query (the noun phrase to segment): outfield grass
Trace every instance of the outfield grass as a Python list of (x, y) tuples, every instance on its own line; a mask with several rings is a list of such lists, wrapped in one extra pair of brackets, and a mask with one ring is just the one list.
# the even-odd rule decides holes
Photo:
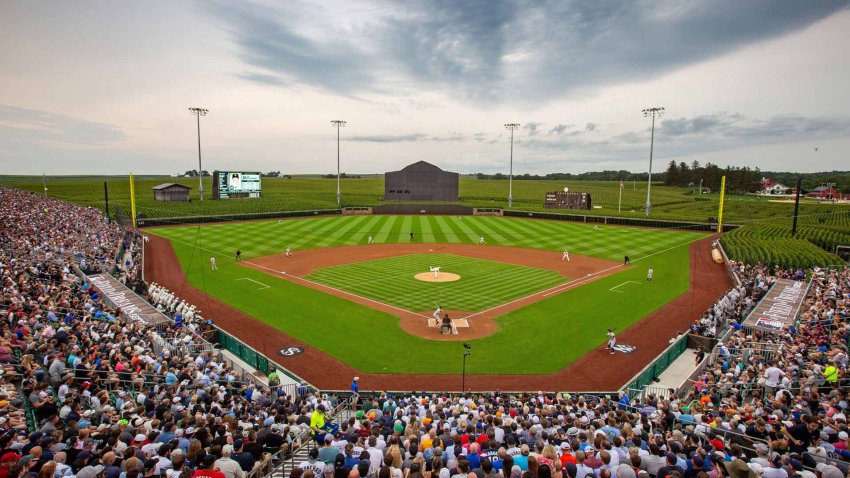
[[(633, 267), (496, 318), (499, 331), (488, 337), (472, 341), (474, 353), (467, 363), (469, 374), (546, 374), (556, 372), (605, 341), (605, 330), (610, 327), (625, 328), (687, 291), (689, 274), (689, 242), (704, 236), (698, 233), (601, 226), (598, 232), (582, 224), (504, 218), (359, 216), (285, 221), (280, 224), (274, 221), (154, 229), (147, 232), (170, 238), (191, 285), (366, 373), (419, 373), (458, 374), (458, 363), (449, 357), (460, 357), (461, 351), (458, 343), (433, 341), (409, 335), (400, 329), (397, 317), (233, 263), (233, 252), (238, 246), (247, 258), (281, 252), (290, 242), (302, 248), (364, 244), (369, 233), (378, 230), (382, 242), (407, 242), (411, 228), (422, 242), (475, 243), (483, 230), (489, 244), (558, 250), (569, 242), (571, 252), (622, 261), (623, 250), (631, 255)], [(209, 271), (209, 255), (217, 255), (219, 271)], [(644, 280), (648, 266), (656, 271), (654, 282), (647, 284)], [(261, 289), (256, 282), (269, 286)], [(271, 344), (282, 347), (291, 344)]]
[(596, 231), (589, 224), (501, 217), (464, 216), (328, 216), (322, 218), (273, 221), (234, 222), (210, 225), (160, 228), (146, 230), (172, 240), (192, 244), (198, 243), (222, 256), (231, 257), (238, 248), (248, 258), (282, 253), (287, 246), (291, 246), (296, 254), (299, 250), (346, 245), (366, 245), (371, 234), (375, 243), (410, 243), (409, 233), (414, 232), (414, 242), (477, 244), (482, 235), (488, 244), (557, 251), (567, 248), (571, 253), (621, 261), (624, 255), (639, 257), (704, 236), (704, 233), (625, 227), (602, 226)]
[[(467, 311), (479, 311), (567, 282), (556, 271), (514, 265), (450, 254), (409, 254), (403, 256), (316, 269), (308, 279), (412, 311), (422, 311), (435, 308), (438, 304), (447, 309)], [(441, 273), (448, 272), (460, 275), (461, 279), (455, 282), (431, 283), (421, 281), (414, 278), (416, 274), (429, 271), (430, 265), (441, 266)]]
[[(307, 176), (296, 176), (291, 179), (263, 178), (263, 198), (259, 199), (202, 202), (197, 200), (198, 178), (183, 178), (136, 176), (137, 211), (148, 217), (171, 217), (193, 215), (212, 215), (293, 210), (336, 208), (336, 180)], [(622, 206), (618, 212), (619, 181), (559, 181), (513, 180), (514, 208), (524, 210), (542, 210), (544, 194), (568, 186), (570, 190), (591, 193), (594, 204), (602, 208), (583, 212), (587, 214), (643, 218), (647, 184), (627, 182), (622, 191)], [(108, 182), (111, 210), (117, 205), (129, 212), (129, 183), (127, 177), (67, 176), (47, 176), (49, 196), (102, 208), (104, 204), (103, 182)], [(664, 186), (659, 182), (652, 185), (652, 217), (659, 219), (703, 221), (718, 214), (719, 198), (717, 194), (694, 195), (692, 189)], [(794, 204), (770, 202), (766, 199), (726, 194), (725, 222), (744, 224), (758, 222), (790, 224)], [(479, 207), (507, 207), (507, 180), (480, 180), (470, 176), (460, 176), (460, 204)], [(383, 176), (376, 175), (342, 180), (342, 205), (367, 206), (382, 204)], [(800, 211), (802, 223), (819, 226), (850, 227), (850, 206), (804, 203)], [(191, 187), (192, 203), (167, 203), (154, 201), (151, 187), (164, 182), (173, 182)], [(43, 193), (42, 176), (0, 176), (0, 185)], [(207, 193), (212, 190), (211, 178), (205, 176), (204, 183)]]

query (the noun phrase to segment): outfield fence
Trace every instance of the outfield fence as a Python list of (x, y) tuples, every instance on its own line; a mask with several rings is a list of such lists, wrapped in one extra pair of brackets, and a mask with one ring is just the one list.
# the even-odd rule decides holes
[(338, 215), (342, 214), (342, 209), (317, 209), (313, 210), (285, 211), (230, 214), (176, 217), (160, 217), (150, 218), (137, 216), (137, 227), (144, 227), (187, 224), (209, 223), (227, 221), (241, 221), (252, 220), (275, 219), (331, 215)]
[[(682, 229), (694, 231), (717, 232), (717, 223), (662, 220), (620, 217), (562, 213), (539, 212), (518, 210), (503, 210), (502, 216), (531, 218), (578, 222), (598, 224), (630, 226), (647, 227), (663, 229)], [(727, 232), (740, 227), (740, 225), (730, 224), (723, 224), (723, 231)]]

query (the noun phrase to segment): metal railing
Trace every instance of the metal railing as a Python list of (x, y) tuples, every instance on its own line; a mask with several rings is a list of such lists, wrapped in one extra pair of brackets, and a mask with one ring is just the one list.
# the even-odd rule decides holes
[(634, 376), (623, 388), (625, 389), (638, 391), (642, 390), (651, 383), (676, 359), (687, 349), (689, 333), (685, 333), (663, 351), (650, 363)]
[[(291, 446), (288, 452), (288, 456), (284, 456), (283, 449), (277, 452), (264, 461), (265, 467), (252, 470), (253, 475), (249, 475), (245, 478), (266, 477), (271, 477), (278, 474), (283, 474), (287, 466), (291, 468), (296, 466), (295, 459), (296, 452), (302, 447), (306, 446), (308, 450), (312, 449), (315, 444), (309, 429), (299, 434), (293, 441)], [(334, 407), (327, 416), (331, 420), (341, 412), (351, 407), (353, 403), (354, 395), (343, 400)], [(264, 469), (268, 469), (264, 474), (260, 474)]]

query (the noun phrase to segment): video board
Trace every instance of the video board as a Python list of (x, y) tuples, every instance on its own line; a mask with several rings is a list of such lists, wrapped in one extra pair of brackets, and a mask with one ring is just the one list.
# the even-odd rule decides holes
[(214, 171), (213, 176), (213, 199), (254, 198), (261, 198), (261, 174), (257, 172)]

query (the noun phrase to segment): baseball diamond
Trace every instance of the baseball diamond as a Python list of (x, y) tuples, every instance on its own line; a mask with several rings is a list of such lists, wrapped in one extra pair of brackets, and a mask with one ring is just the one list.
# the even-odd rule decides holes
[[(594, 230), (592, 225), (499, 217), (352, 216), (156, 228), (149, 232), (169, 239), (190, 285), (311, 347), (315, 347), (362, 372), (390, 374), (457, 373), (453, 363), (428, 361), (427, 357), (449, 354), (452, 346), (434, 330), (427, 330), (427, 319), (438, 301), (459, 318), (467, 317), (471, 326), (457, 335), (473, 339), (477, 357), (468, 366), (469, 374), (553, 374), (601, 344), (606, 326), (626, 329), (688, 290), (689, 244), (707, 236), (698, 232), (607, 226)], [(454, 271), (462, 270), (462, 280), (448, 284), (427, 284), (413, 280), (412, 275), (437, 263)], [(642, 280), (647, 263), (659, 271), (651, 288), (613, 294), (609, 289), (628, 280)], [(507, 355), (503, 352), (523, 337), (552, 352), (541, 356), (532, 350), (518, 349)], [(383, 344), (379, 349), (365, 348), (348, 339), (368, 329), (370, 341)], [(255, 339), (251, 328), (235, 327), (234, 332), (248, 343), (263, 343), (270, 335)], [(218, 271), (211, 271), (198, 257), (220, 256)], [(574, 252), (572, 262), (560, 261), (564, 243)], [(618, 260), (628, 252), (634, 266), (623, 267)], [(244, 254), (239, 264), (229, 258), (238, 247)], [(271, 286), (259, 291), (256, 283), (237, 279), (245, 277)], [(283, 257), (282, 251), (291, 244), (294, 252), (291, 258)], [(478, 245), (481, 236), (487, 237), (487, 246)], [(410, 326), (419, 316), (421, 328)], [(498, 290), (500, 294), (488, 294), (488, 289)], [(410, 360), (392, 360), (400, 355)]]

